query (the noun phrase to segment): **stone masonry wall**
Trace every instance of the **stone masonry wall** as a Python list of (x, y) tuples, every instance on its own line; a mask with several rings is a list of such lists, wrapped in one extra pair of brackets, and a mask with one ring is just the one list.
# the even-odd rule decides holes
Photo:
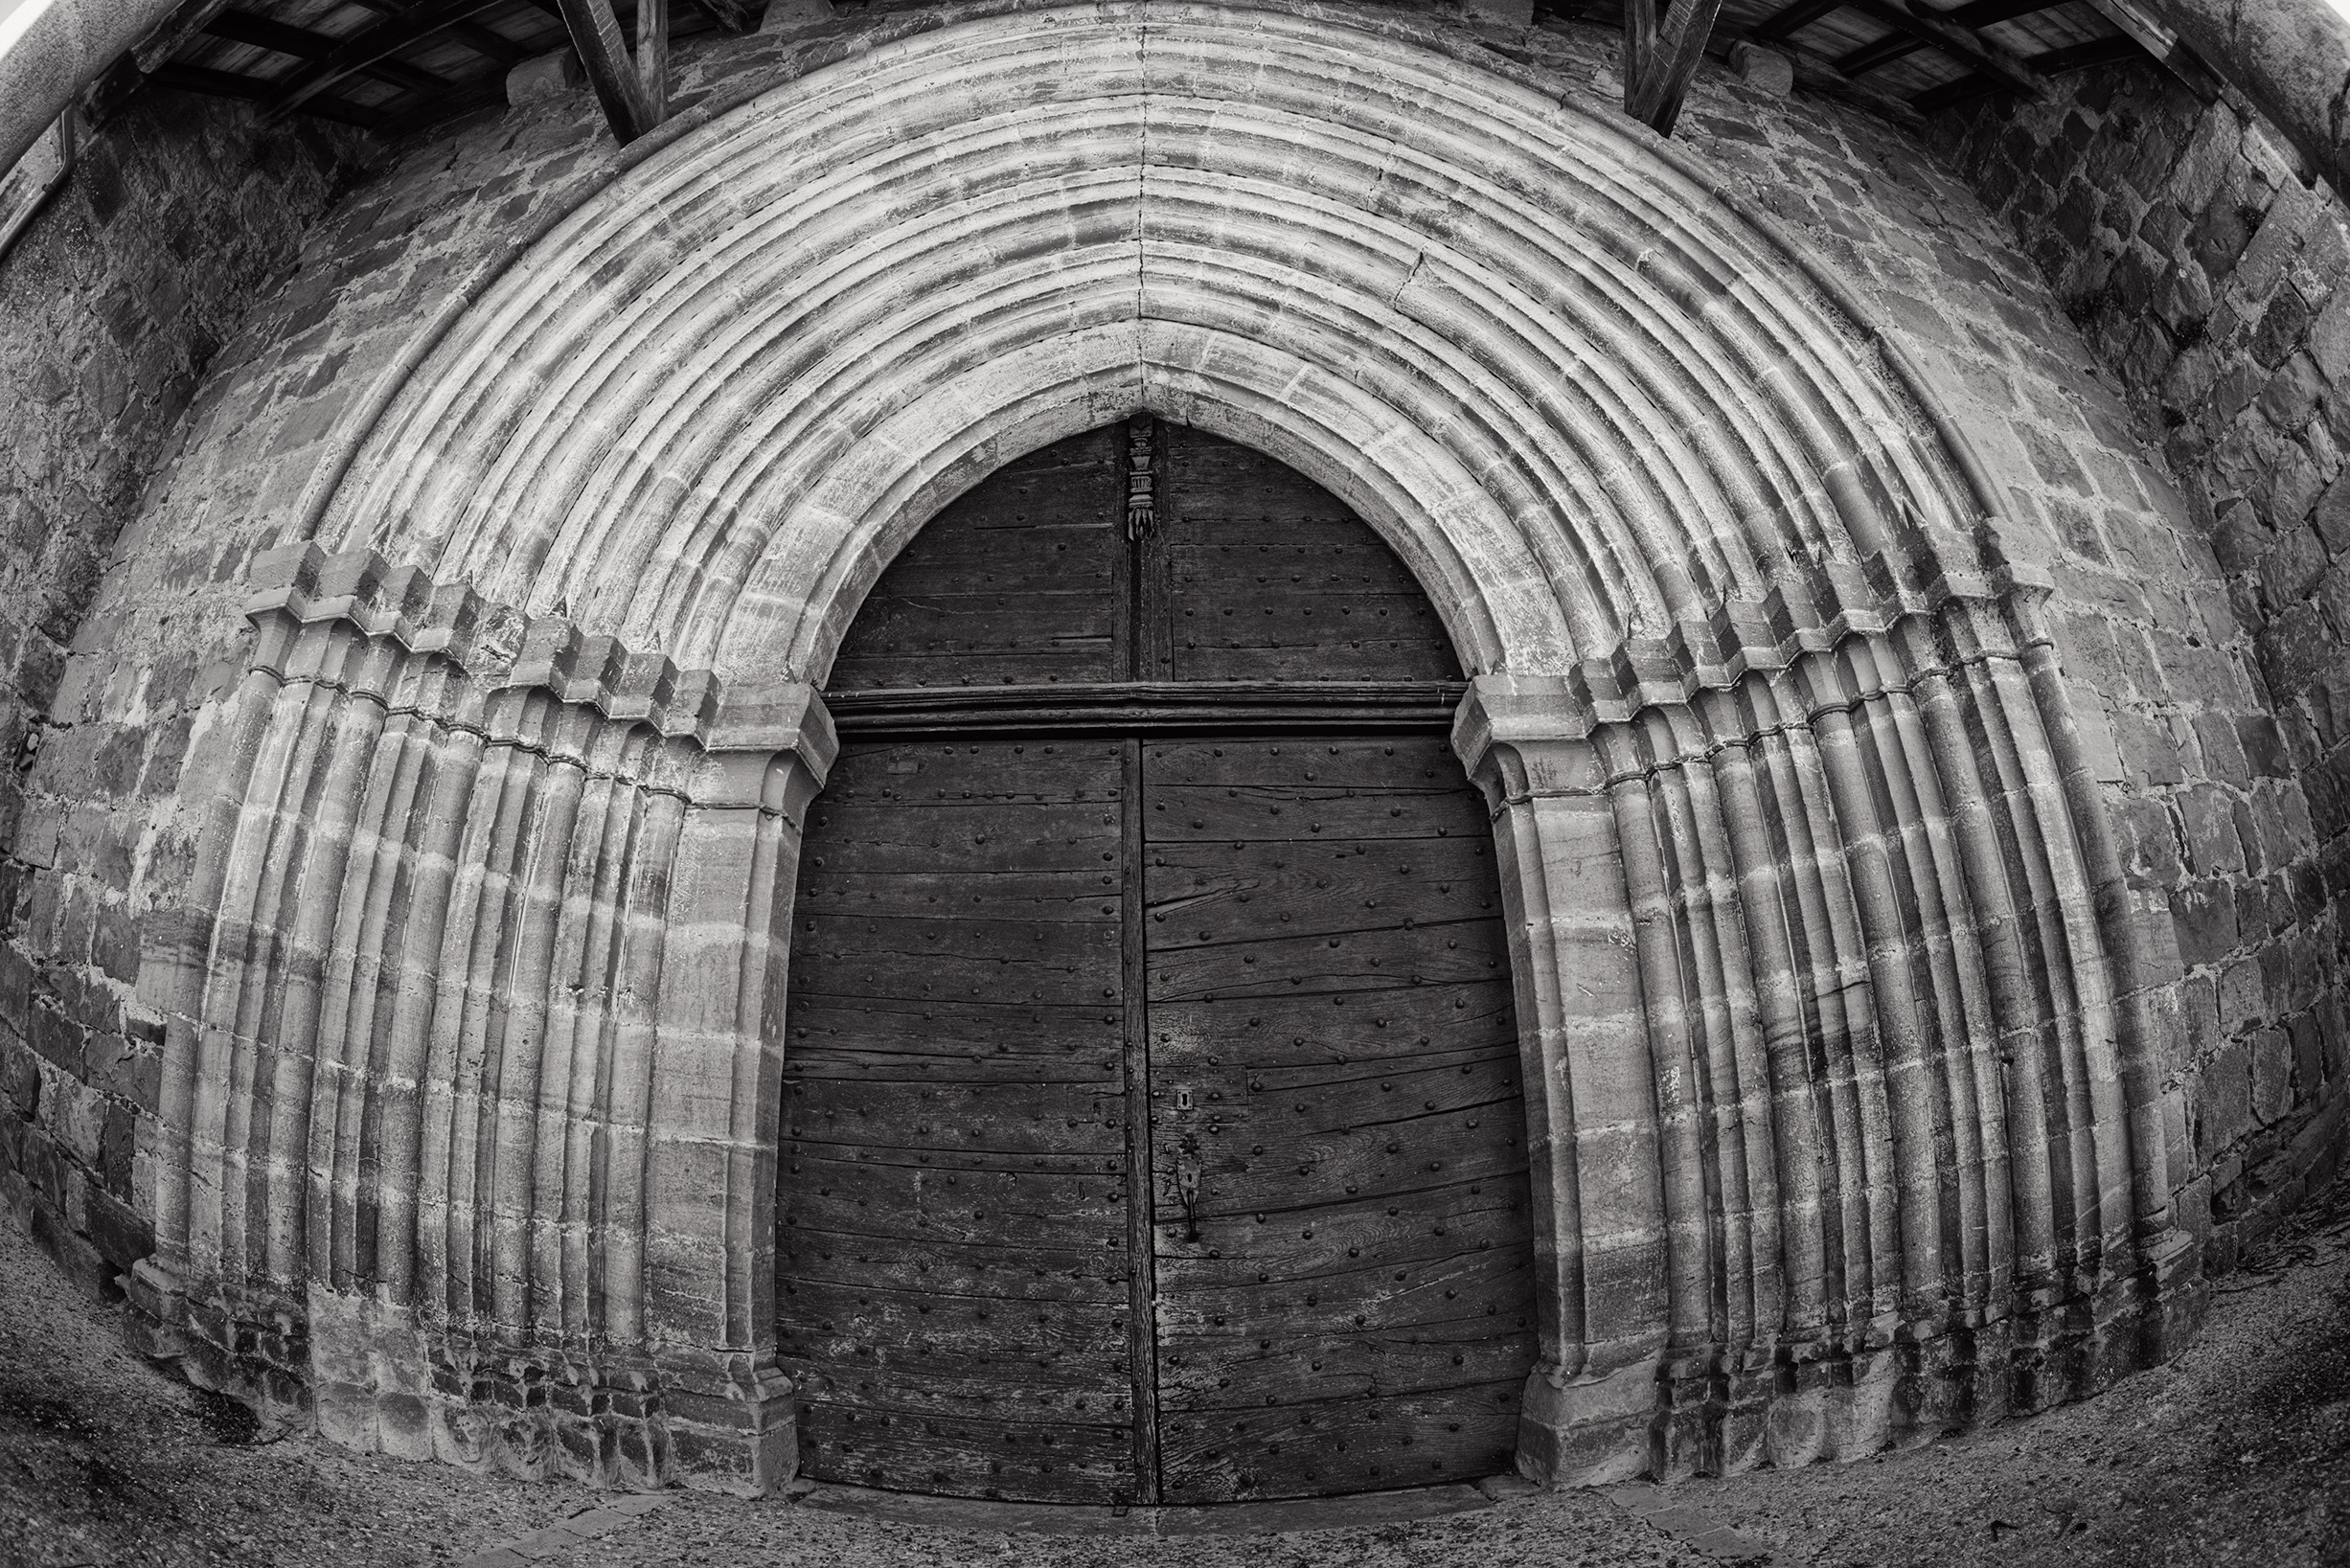
[(2133, 410), (2122, 379), (2097, 360), (2033, 257), (2003, 237), (1977, 195), (1928, 148), (1880, 121), (1797, 102), (1779, 125), (1744, 103), (1748, 89), (1705, 71), (1720, 95), (1697, 94), (1677, 131), (1817, 249), (1913, 358), (1980, 450), (2003, 501), (2001, 525), (2011, 554), (2047, 568), (2057, 584), (2049, 618), (2085, 740), (2095, 759), (2130, 884), (2169, 1097), (2171, 1170), (2180, 1225), (2206, 1239), (2206, 1261), (2224, 1268), (2234, 1255), (2247, 1183), (2241, 1152), (2253, 1126), (2277, 1125), (2279, 1146), (2300, 1135), (2307, 1167), (2336, 1124), (2312, 1119), (2339, 1080), (2346, 1046), (2329, 905), (2294, 760), (2270, 706), (2254, 643), (2208, 537)]
[[(2293, 768), (2318, 756), (2307, 717), (2277, 725), (2253, 638), (2268, 617), (2236, 584), (2133, 420), (2121, 381), (2101, 368), (2031, 259), (1964, 182), (1906, 133), (1834, 104), (1773, 99), (1710, 66), (1701, 73), (1673, 145), (1808, 245), (1890, 344), (1916, 359), (1976, 444), (2004, 499), (2000, 526), (2009, 553), (2053, 572), (2058, 647), (2133, 863), (2144, 973), (2178, 1110), (2171, 1181), (2191, 1228), (2239, 1214), (2253, 1151), (2323, 1137), (2344, 1047), (2313, 809)], [(517, 110), (479, 115), (398, 149), (380, 171), (336, 203), (303, 244), (301, 265), (268, 289), (203, 379), (172, 452), (122, 540), (47, 696), (55, 729), (25, 778), (22, 829), (4, 871), (21, 914), (0, 950), (9, 1006), (25, 1018), (8, 1043), (0, 1155), (25, 1170), (16, 1148), (72, 1148), (115, 1233), (102, 1258), (137, 1249), (138, 1148), (151, 1139), (154, 1068), (144, 1003), (127, 995), (140, 950), (174, 941), (150, 911), (179, 907), (227, 734), (223, 695), (253, 632), (241, 610), (252, 557), (294, 534), (389, 386), (501, 264), (647, 148), (616, 149), (585, 90)], [(860, 29), (930, 25), (951, 13), (876, 11), (804, 34), (696, 40), (680, 51), (677, 100), (687, 111), (857, 49)], [(1612, 90), (1617, 47), (1611, 31), (1564, 25), (1478, 29), (1496, 49), (1574, 83)], [(121, 268), (169, 245), (124, 235)], [(26, 260), (0, 264), (0, 289), (22, 290)], [(62, 245), (53, 213), (26, 245)], [(55, 1178), (46, 1200), (62, 1216), (71, 1180)], [(298, 1376), (299, 1348), (288, 1341), (276, 1353)]]
[(2181, 636), (2163, 622), (2137, 637), (2081, 636), (2088, 672), (2133, 712), (2115, 725), (2132, 766), (2122, 798), (2136, 879), (2172, 906), (2184, 964), (2195, 1159), (2208, 1174), (2213, 1266), (2223, 1267), (2338, 1166), (2344, 1120), (2339, 900), (2350, 871), (2350, 215), (2325, 186), (2305, 183), (2282, 139), (2146, 64), (2094, 72), (2042, 105), (1980, 103), (1942, 124), (1953, 161), (2013, 229), (2130, 402), (2140, 441), (2159, 448), (2184, 489), (2196, 530), (2209, 539), (2264, 716), (2223, 715), (2195, 688), (2160, 693), (2145, 677)]
[[(155, 93), (139, 98), (91, 141), (67, 185), (0, 262), (0, 1195), (86, 1286), (105, 1292), (149, 1243), (131, 1200), (136, 1119), (152, 1107), (160, 1064), (156, 1040), (124, 1017), (122, 1003), (137, 972), (139, 938), (130, 894), (148, 854), (140, 819), (115, 807), (169, 767), (188, 743), (194, 668), (185, 655), (160, 672), (153, 692), (90, 690), (70, 654), (105, 631), (85, 619), (97, 585), (151, 477), (174, 451), (198, 386), (238, 331), (251, 301), (294, 264), (303, 235), (334, 195), (352, 142), (308, 127), (257, 137), (242, 112), (187, 95)], [(85, 722), (107, 698), (135, 705), (137, 732)], [(47, 779), (73, 781), (70, 793), (26, 784), (36, 761)]]

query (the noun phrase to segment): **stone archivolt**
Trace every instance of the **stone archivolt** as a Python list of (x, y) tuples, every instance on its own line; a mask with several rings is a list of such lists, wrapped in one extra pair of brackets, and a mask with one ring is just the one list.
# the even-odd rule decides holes
[(1143, 408), (1252, 444), (1309, 474), (1370, 519), (1424, 581), (1474, 677), (1456, 745), (1493, 804), (1511, 914), (1536, 1162), (1542, 1364), (1528, 1386), (1520, 1465), (1559, 1481), (1807, 1461), (2070, 1396), (2176, 1346), (2197, 1300), (2124, 892), (2029, 576), (2010, 566), (1966, 443), (1806, 259), (1652, 139), (1446, 35), (1346, 8), (1147, 3), (988, 12), (877, 47), (717, 115), (628, 170), (530, 250), (450, 327), (274, 565), (194, 907), (141, 984), (170, 1019), (157, 1246), (138, 1297), (198, 1375), (308, 1399), (338, 1436), (444, 1457), (764, 1488), (789, 1470), (788, 1395), (769, 1364), (782, 977), (802, 805), (820, 784), (831, 739), (812, 686), (885, 561), (946, 499), (1011, 457)]

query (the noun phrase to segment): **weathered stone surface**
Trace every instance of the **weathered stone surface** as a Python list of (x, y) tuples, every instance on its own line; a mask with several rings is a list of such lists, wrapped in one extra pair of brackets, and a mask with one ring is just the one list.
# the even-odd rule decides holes
[[(2252, 1202), (2248, 1173), (2341, 1100), (2339, 1077), (2280, 1073), (2274, 1038), (2339, 990), (2339, 915), (2331, 896), (2300, 897), (2350, 830), (2350, 803), (2334, 784), (2346, 735), (2335, 693), (2350, 688), (2349, 473), (2342, 445), (2350, 419), (2350, 222), (2339, 198), (2295, 179), (2270, 130), (2146, 67), (2113, 67), (2087, 76), (2044, 105), (1978, 106), (1950, 119), (1947, 143), (1968, 176), (2022, 233), (2039, 234), (2037, 213), (2091, 192), (2103, 199), (2098, 233), (2036, 257), (2094, 345), (2126, 344), (2105, 359), (2163, 445), (2226, 578), (2232, 613), (2202, 630), (2193, 658), (2256, 668), (2275, 712), (2264, 715), (2202, 685), (2180, 660), (2168, 660), (2178, 701), (2211, 704), (2194, 722), (2199, 744), (2174, 765), (2149, 749), (2127, 791), (2170, 801), (2196, 882), (2171, 894), (2180, 953), (2191, 973), (2221, 975), (2224, 1026), (2193, 1057), (2203, 1074), (2199, 1143), (2210, 1159), (2241, 1142), (2244, 1158), (2207, 1200), (2225, 1215), (2214, 1259), (2234, 1256), (2233, 1226), (2267, 1226), (2287, 1187), (2270, 1184), (2270, 1203)], [(2158, 278), (2151, 322), (2125, 294), (2101, 289), (2080, 264), (2085, 248), (2117, 250), (2142, 276)], [(2248, 1004), (2246, 977), (2281, 965), (2292, 984), (2264, 1007)], [(2270, 1062), (2253, 1097), (2247, 1062)], [(2220, 736), (2224, 724), (2236, 728), (2244, 761)], [(2117, 187), (2106, 171), (2126, 159), (2132, 174)]]
[[(1495, 805), (1528, 1038), (1559, 1079), (1559, 1121), (1530, 1129), (1569, 1194), (1540, 1266), (1559, 1271), (1524, 1451), (1555, 1480), (1857, 1456), (1962, 1420), (2074, 1397), (2181, 1341), (2194, 1318), (2192, 1231), (2244, 1192), (2247, 1153), (2317, 1125), (2333, 919), (2306, 846), (2343, 816), (2307, 764), (2330, 756), (2334, 330), (2304, 277), (2335, 217), (2280, 194), (2224, 109), (2174, 113), (2145, 146), (2087, 141), (2127, 175), (2128, 199), (1974, 124), (1967, 166), (2042, 227), (2027, 260), (1951, 173), (1882, 124), (1712, 73), (1666, 151), (1624, 136), (1587, 87), (1613, 49), (1595, 29), (1511, 30), (1508, 57), (1422, 19), (1269, 6), (1244, 36), (1181, 6), (1155, 10), (1149, 95), (1122, 10), (976, 7), (771, 30), (684, 53), (677, 139), (644, 164), (611, 149), (586, 94), (556, 95), (404, 150), (340, 202), (176, 417), (185, 439), (103, 577), (24, 657), (51, 718), (14, 807), (17, 932), (23, 1191), (129, 1195), (158, 1242), (140, 1309), (188, 1373), (363, 1444), (514, 1473), (768, 1489), (790, 1476), (787, 1395), (765, 1386), (774, 1122), (750, 1085), (771, 1081), (796, 830), (831, 739), (808, 690), (885, 554), (958, 486), (1014, 452), (1147, 404), (1274, 449), (1375, 514), (1447, 604), (1491, 720), (1469, 756)], [(2149, 384), (2184, 389), (2168, 447), (2199, 478), (2183, 502), (2063, 314), (2111, 290)], [(514, 1079), (460, 1083), (445, 1033), (488, 996), (513, 1023)], [(1859, 1105), (1825, 1116), (1767, 1087), (1818, 1047)], [(940, 93), (922, 61), (951, 48), (1036, 91)], [(111, 281), (86, 303), (91, 343), (137, 341), (143, 296)], [(40, 406), (112, 403), (117, 378), (54, 372)], [(927, 137), (928, 172), (871, 174), (858, 160)], [(1371, 70), (1419, 94), (1399, 120), (1349, 85)], [(390, 1153), (318, 1130), (404, 1118)], [(959, 196), (987, 189), (990, 231), (951, 231)], [(306, 1085), (254, 1116), (227, 1084)], [(811, 191), (875, 203), (801, 224)], [(1181, 158), (1140, 154), (1141, 103)], [(586, 1067), (578, 1105), (536, 1095)], [(957, 140), (1001, 106), (1000, 141)]]

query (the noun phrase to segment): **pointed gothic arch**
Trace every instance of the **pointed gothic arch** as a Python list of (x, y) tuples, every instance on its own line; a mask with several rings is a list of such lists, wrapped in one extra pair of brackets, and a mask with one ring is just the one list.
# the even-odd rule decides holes
[(1545, 1067), (1529, 1105), (1543, 1284), (1518, 1463), (1558, 1481), (1803, 1461), (2069, 1396), (2178, 1343), (2192, 1253), (2171, 1221), (2164, 1111), (2117, 867), (2029, 574), (2010, 564), (1963, 438), (1814, 263), (1649, 136), (1551, 97), (1505, 62), (1412, 23), (1335, 5), (1128, 3), (973, 11), (774, 87), (678, 133), (531, 248), (453, 323), (261, 571), (234, 751), (190, 909), (153, 943), (148, 990), (170, 998), (154, 1256), (138, 1295), (203, 1375), (305, 1398), (348, 1441), (474, 1461), (766, 1487), (789, 1470), (789, 1392), (772, 1358), (773, 1219), (784, 943), (802, 815), (833, 753), (818, 683), (864, 591), (937, 507), (1011, 458), (1138, 409), (1231, 436), (1291, 464), (1357, 508), (1426, 586), (1473, 677), (1454, 742), (1493, 809), (1527, 1050)]

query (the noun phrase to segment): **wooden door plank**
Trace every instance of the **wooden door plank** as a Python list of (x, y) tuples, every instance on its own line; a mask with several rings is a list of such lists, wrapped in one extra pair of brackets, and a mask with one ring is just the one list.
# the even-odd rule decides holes
[(864, 998), (806, 996), (792, 1017), (790, 1073), (808, 1079), (836, 1079), (854, 1070), (872, 1082), (946, 1081), (1028, 1081), (1040, 1076), (1059, 1081), (1117, 1081), (1122, 1075), (1117, 1034), (1092, 1009), (990, 1006), (967, 1001), (952, 1007), (910, 1003), (881, 1004)]
[(1017, 459), (944, 509), (909, 542), (874, 585), (834, 659), (828, 685), (838, 691), (918, 685), (998, 684), (1005, 680), (1115, 680), (1123, 675), (1113, 636), (1109, 591), (1122, 570), (1122, 530), (1111, 525), (1124, 489), (1119, 443), (1109, 432), (1090, 432)]
[(1438, 1010), (1438, 1016), (1408, 1014), (1378, 1003), (1413, 998), (1407, 989), (1370, 999), (1371, 1005), (1343, 1006), (1335, 996), (1286, 994), (1260, 998), (1169, 1000), (1153, 1009), (1152, 1032), (1201, 1048), (1209, 1041), (1233, 1041), (1259, 1073), (1383, 1059), (1400, 1047), (1424, 1040), (1432, 1059), (1450, 1059), (1463, 1051), (1517, 1049), (1516, 1018), (1509, 989), (1494, 985), (1452, 991), (1453, 1006)]
[[(779, 1254), (778, 1287), (787, 1296), (803, 1287), (868, 1284), (888, 1279), (914, 1280), (941, 1290), (966, 1294), (992, 1292), (1010, 1297), (1094, 1302), (1105, 1307), (1124, 1307), (1130, 1274), (1126, 1245), (1104, 1245), (976, 1249), (947, 1241), (786, 1232), (787, 1243)], [(787, 1301), (784, 1316), (787, 1324), (798, 1322)]]
[(804, 944), (798, 963), (810, 994), (908, 1000), (934, 997), (972, 998), (1053, 1007), (1092, 1009), (1118, 993), (1118, 927), (1115, 923), (850, 919), (803, 922)]
[[(854, 1167), (877, 1163), (907, 1169), (1003, 1173), (1048, 1172), (1071, 1176), (1123, 1170), (1123, 1151), (1114, 1139), (1103, 1139), (1097, 1148), (1070, 1148), (1070, 1142), (1119, 1130), (1125, 1096), (1083, 1102), (1065, 1099), (1043, 1114), (1023, 1118), (991, 1115), (992, 1106), (965, 1106), (912, 1129), (913, 1143), (892, 1144), (858, 1136), (861, 1128), (797, 1115), (785, 1131), (786, 1173), (823, 1179), (837, 1173), (826, 1170), (826, 1163)], [(794, 1113), (806, 1103), (795, 1096)]]
[(1143, 915), (1144, 882), (1138, 872), (1143, 853), (1143, 755), (1140, 741), (1129, 739), (1121, 748), (1122, 805), (1122, 865), (1128, 868), (1121, 908), (1124, 1075), (1123, 1137), (1128, 1200), (1127, 1246), (1131, 1262), (1128, 1322), (1132, 1407), (1139, 1415), (1132, 1427), (1133, 1500), (1153, 1506), (1160, 1500), (1156, 1412), (1158, 1368), (1155, 1261), (1152, 1238), (1154, 1217), (1150, 1105), (1152, 1098), (1147, 983), (1149, 945)]
[(1047, 805), (965, 804), (958, 802), (870, 810), (854, 841), (821, 841), (821, 853), (810, 854), (812, 869), (838, 876), (914, 872), (984, 875), (999, 868), (1019, 872), (1111, 873), (1119, 857), (1116, 831), (1103, 832), (1099, 809), (1087, 808), (1074, 816), (1067, 807)]
[(1038, 1377), (972, 1376), (925, 1366), (917, 1376), (905, 1375), (903, 1368), (876, 1359), (871, 1363), (840, 1363), (834, 1371), (811, 1375), (801, 1388), (802, 1396), (866, 1410), (947, 1417), (962, 1420), (996, 1420), (1066, 1425), (1125, 1425), (1132, 1420), (1130, 1402), (1123, 1389), (1102, 1394), (1092, 1382), (1053, 1376), (1058, 1361), (1033, 1357)]
[[(1312, 744), (1202, 740), (1152, 745), (1142, 800), (1148, 829), (1149, 978), (1160, 1211), (1155, 1236), (1162, 1490), (1169, 1502), (1306, 1494), (1337, 1488), (1479, 1474), (1514, 1445), (1517, 1390), (1533, 1359), (1530, 1222), (1517, 1054), (1489, 825), (1449, 754), (1433, 741), (1335, 738)], [(1165, 1208), (1166, 1167), (1181, 1159), (1195, 1171), (1193, 1199), (1179, 1219)]]
[(1153, 555), (1166, 583), (1162, 591), (1167, 669), (1175, 680), (1408, 680), (1460, 678), (1460, 663), (1424, 592), (1384, 540), (1327, 490), (1264, 455), (1194, 430), (1170, 426), (1165, 436), (1163, 523)]
[[(1449, 1320), (1316, 1329), (1303, 1323), (1280, 1322), (1278, 1339), (1253, 1355), (1231, 1353), (1232, 1329), (1244, 1319), (1204, 1320), (1197, 1332), (1164, 1331), (1160, 1381), (1170, 1403), (1190, 1414), (1256, 1410), (1312, 1399), (1438, 1398), (1460, 1388), (1522, 1379), (1538, 1350), (1530, 1311), (1521, 1305), (1514, 1316), (1471, 1315)], [(1500, 1278), (1473, 1295), (1524, 1302), (1523, 1282)]]
[(1466, 1000), (1465, 992), (1483, 984), (1507, 989), (1502, 958), (1392, 940), (1443, 932), (1438, 928), (1359, 930), (1344, 935), (1200, 944), (1154, 956), (1149, 979), (1153, 994), (1171, 1001), (1202, 998), (1231, 999), (1290, 995), (1343, 997), (1337, 1004), (1426, 1010)]
[(1079, 1236), (1123, 1234), (1126, 1195), (1123, 1171), (1106, 1176), (1066, 1177), (1048, 1172), (945, 1172), (874, 1164), (853, 1167), (856, 1180), (826, 1187), (810, 1163), (810, 1178), (796, 1183), (780, 1202), (786, 1229), (809, 1229), (832, 1235), (954, 1240), (981, 1247), (1061, 1246)]
[[(1267, 1283), (1243, 1270), (1223, 1281), (1195, 1282), (1164, 1318), (1162, 1341), (1172, 1351), (1197, 1352), (1217, 1330), (1271, 1306), (1283, 1311), (1285, 1324), (1306, 1338), (1361, 1339), (1366, 1348), (1392, 1331), (1467, 1324), (1466, 1337), (1475, 1339), (1494, 1332), (1486, 1307), (1500, 1306), (1515, 1322), (1523, 1299), (1514, 1294), (1522, 1283), (1511, 1278), (1532, 1266), (1529, 1257), (1486, 1238), (1471, 1248), (1426, 1259), (1365, 1261), (1330, 1274)], [(1487, 1292), (1513, 1292), (1510, 1300)]]
[[(1463, 837), (1376, 845), (1381, 852), (1354, 853), (1354, 846), (1245, 844), (1237, 851), (1230, 840), (1152, 843), (1151, 847), (1153, 888), (1161, 890), (1150, 911), (1154, 944), (1167, 948), (1186, 945), (1185, 934), (1227, 920), (1257, 928), (1320, 934), (1356, 929), (1365, 912), (1393, 911), (1399, 920), (1423, 924), (1440, 920), (1481, 922), (1490, 929), (1492, 860)], [(1496, 932), (1490, 945), (1506, 953), (1506, 937)]]
[(1398, 1488), (1486, 1475), (1509, 1469), (1523, 1376), (1432, 1397), (1312, 1401), (1240, 1412), (1181, 1413), (1162, 1420), (1162, 1490), (1172, 1504)]
[(920, 1359), (926, 1368), (974, 1390), (994, 1383), (1009, 1405), (1024, 1388), (1047, 1383), (1095, 1400), (1097, 1413), (1129, 1405), (1124, 1376), (1128, 1340), (1121, 1311), (1106, 1313), (1099, 1299), (1058, 1295), (956, 1295), (906, 1281), (892, 1286), (868, 1282), (841, 1284), (794, 1279), (790, 1302), (796, 1344), (806, 1352), (833, 1367), (888, 1356)]
[(864, 1410), (855, 1406), (810, 1400), (800, 1415), (806, 1474), (878, 1487), (1012, 1500), (1099, 1504), (1132, 1488), (1129, 1426), (1005, 1421)]
[[(1246, 1125), (1244, 1145), (1239, 1128), (1206, 1148), (1198, 1216), (1276, 1211), (1293, 1206), (1302, 1191), (1369, 1199), (1420, 1193), (1445, 1182), (1496, 1180), (1524, 1172), (1525, 1159), (1516, 1128), (1508, 1137), (1494, 1137), (1499, 1119), (1516, 1111), (1522, 1102), (1515, 1095), (1465, 1112), (1415, 1122), (1374, 1123), (1282, 1135), (1276, 1118), (1261, 1115)], [(1338, 1120), (1333, 1112), (1320, 1110), (1320, 1119)]]
[(1117, 741), (1051, 739), (981, 743), (925, 739), (863, 740), (844, 745), (811, 811), (811, 826), (823, 827), (828, 810), (839, 804), (943, 799), (942, 790), (952, 790), (953, 798), (1062, 803), (1116, 799), (1121, 785), (1119, 775), (1107, 769), (1118, 757)]
[[(856, 745), (811, 810), (792, 938), (777, 1245), (778, 1343), (786, 1367), (801, 1379), (806, 1465), (811, 1476), (1042, 1500), (1106, 1500), (1131, 1462), (1130, 1247), (1126, 1141), (1121, 757), (1116, 746), (996, 742)], [(891, 1409), (865, 1408), (882, 1388), (901, 1390)]]
[[(1179, 1276), (1188, 1289), (1310, 1281), (1373, 1269), (1421, 1264), (1477, 1251), (1508, 1250), (1530, 1235), (1527, 1189), (1522, 1176), (1496, 1180), (1465, 1180), (1428, 1188), (1418, 1204), (1404, 1204), (1404, 1194), (1378, 1194), (1353, 1208), (1323, 1207), (1304, 1223), (1288, 1223), (1290, 1215), (1269, 1210), (1262, 1223), (1250, 1213), (1202, 1216), (1197, 1241), (1185, 1241), (1183, 1227), (1172, 1219), (1157, 1226), (1155, 1246), (1162, 1264), (1180, 1259)], [(1442, 1208), (1448, 1218), (1427, 1218), (1427, 1211)]]

